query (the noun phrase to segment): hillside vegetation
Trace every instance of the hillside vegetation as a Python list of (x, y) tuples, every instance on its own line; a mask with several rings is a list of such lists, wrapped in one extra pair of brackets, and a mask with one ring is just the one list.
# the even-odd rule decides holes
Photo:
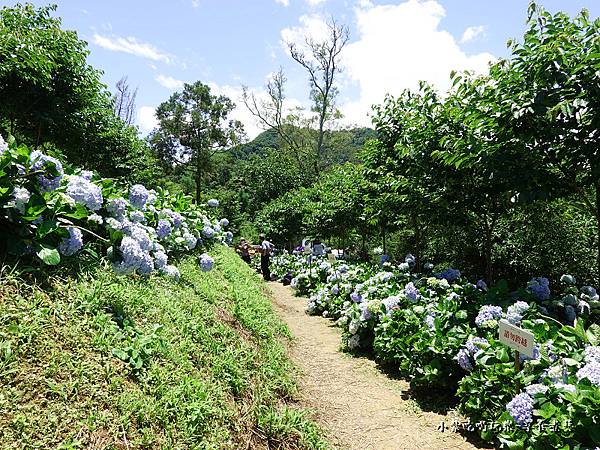
[(325, 448), (319, 431), (293, 403), (296, 391), (295, 370), (285, 354), (290, 333), (274, 314), (259, 280), (231, 250), (220, 246), (211, 251), (218, 262), (210, 273), (201, 272), (196, 259), (190, 256), (180, 262), (181, 280), (177, 283), (167, 278), (118, 277), (107, 267), (77, 271), (78, 277), (55, 274), (36, 284), (4, 266), (0, 279), (0, 395), (0, 448), (233, 448)]

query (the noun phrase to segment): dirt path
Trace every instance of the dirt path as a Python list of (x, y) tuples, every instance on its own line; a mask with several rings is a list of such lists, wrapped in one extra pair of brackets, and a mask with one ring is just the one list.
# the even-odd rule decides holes
[(290, 289), (278, 283), (269, 283), (275, 308), (296, 338), (291, 350), (292, 357), (303, 372), (301, 383), (302, 402), (316, 413), (317, 419), (328, 431), (330, 441), (344, 449), (392, 449), (396, 450), (443, 449), (477, 449), (458, 434), (449, 431), (439, 432), (438, 427), (443, 420), (449, 426), (453, 418), (430, 412), (422, 412), (415, 401), (403, 399), (401, 393), (409, 388), (407, 382), (389, 379), (376, 368), (374, 362), (365, 358), (354, 358), (340, 352), (340, 330), (332, 326), (332, 322), (326, 319), (305, 314), (305, 299), (294, 297)]

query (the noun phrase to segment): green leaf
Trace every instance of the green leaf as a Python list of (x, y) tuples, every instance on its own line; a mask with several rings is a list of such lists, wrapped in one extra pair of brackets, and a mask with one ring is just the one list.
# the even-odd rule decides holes
[(129, 357), (128, 353), (121, 349), (117, 349), (115, 348), (113, 349), (112, 350), (112, 354), (116, 357), (124, 361), (126, 361), (130, 358)]
[(600, 343), (600, 325), (596, 324), (592, 324), (586, 331), (586, 335), (591, 345), (596, 346)]
[(60, 263), (60, 255), (57, 249), (48, 247), (44, 247), (37, 252), (37, 256), (47, 265), (56, 265)]

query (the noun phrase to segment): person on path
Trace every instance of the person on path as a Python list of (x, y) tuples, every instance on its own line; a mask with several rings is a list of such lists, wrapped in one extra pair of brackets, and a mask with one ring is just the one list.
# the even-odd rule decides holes
[(274, 245), (266, 239), (265, 234), (260, 234), (259, 238), (261, 242), (259, 250), (261, 255), (261, 270), (263, 277), (264, 281), (270, 281), (271, 278), (269, 265), (270, 263), (270, 255), (274, 249)]
[(325, 247), (321, 242), (319, 239), (315, 239), (313, 243), (312, 250), (312, 254), (315, 256), (321, 256), (325, 255)]
[(250, 249), (251, 247), (249, 243), (242, 237), (236, 249), (236, 250), (240, 255), (241, 259), (247, 263), (247, 264), (251, 264), (251, 260)]

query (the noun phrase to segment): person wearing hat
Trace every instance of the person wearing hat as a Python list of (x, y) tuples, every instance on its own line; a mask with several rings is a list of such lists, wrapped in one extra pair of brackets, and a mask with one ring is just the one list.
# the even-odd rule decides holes
[(255, 246), (261, 255), (261, 270), (263, 277), (265, 281), (270, 281), (270, 277), (271, 278), (269, 265), (270, 261), (270, 256), (274, 249), (274, 245), (267, 240), (264, 234), (262, 234), (258, 237), (261, 243), (259, 246)]
[(242, 237), (239, 242), (238, 247), (237, 245), (236, 250), (240, 255), (241, 259), (247, 263), (247, 264), (251, 264), (251, 260), (250, 249), (251, 247), (249, 243)]

